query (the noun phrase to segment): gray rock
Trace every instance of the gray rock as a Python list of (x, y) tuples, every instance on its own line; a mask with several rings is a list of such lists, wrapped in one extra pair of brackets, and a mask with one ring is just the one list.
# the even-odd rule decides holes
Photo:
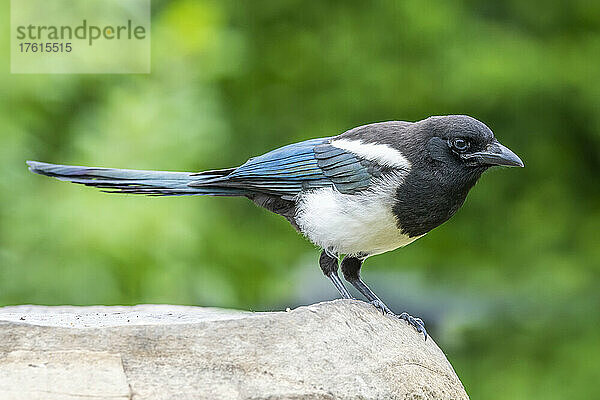
[(303, 307), (285, 312), (255, 313), (217, 309), (164, 305), (145, 305), (130, 307), (61, 307), (21, 306), (0, 308), (0, 399), (88, 400), (93, 399), (133, 399), (137, 400), (186, 399), (468, 399), (466, 392), (443, 353), (430, 337), (427, 341), (405, 322), (380, 313), (366, 303), (349, 300), (339, 300)]

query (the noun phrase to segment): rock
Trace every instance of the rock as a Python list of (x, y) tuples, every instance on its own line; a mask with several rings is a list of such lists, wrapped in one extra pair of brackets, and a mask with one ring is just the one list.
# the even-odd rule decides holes
[(71, 307), (18, 306), (0, 308), (0, 399), (88, 400), (93, 399), (133, 399), (137, 400), (190, 399), (468, 399), (466, 392), (443, 353), (430, 337), (427, 341), (405, 322), (382, 314), (363, 301), (339, 300), (299, 308), (286, 312), (255, 313), (206, 308), (163, 305), (143, 305), (131, 307)]

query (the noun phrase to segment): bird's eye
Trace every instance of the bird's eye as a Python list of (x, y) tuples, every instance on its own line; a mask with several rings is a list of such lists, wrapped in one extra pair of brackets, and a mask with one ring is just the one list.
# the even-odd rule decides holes
[(470, 145), (470, 143), (468, 140), (460, 138), (456, 138), (451, 141), (451, 147), (457, 151), (459, 152), (463, 152), (469, 149)]

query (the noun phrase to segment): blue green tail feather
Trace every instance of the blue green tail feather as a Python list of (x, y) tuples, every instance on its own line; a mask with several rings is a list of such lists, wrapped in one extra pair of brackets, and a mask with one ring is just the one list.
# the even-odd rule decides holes
[(225, 170), (207, 171), (200, 173), (138, 170), (79, 166), (54, 164), (35, 161), (26, 161), (30, 171), (42, 175), (53, 177), (63, 181), (101, 188), (104, 192), (139, 194), (155, 196), (200, 195), (223, 196), (245, 196), (248, 192), (240, 188), (212, 186), (208, 187), (197, 186), (191, 187), (187, 185), (193, 181), (197, 183), (205, 180), (208, 182), (225, 176), (232, 170)]

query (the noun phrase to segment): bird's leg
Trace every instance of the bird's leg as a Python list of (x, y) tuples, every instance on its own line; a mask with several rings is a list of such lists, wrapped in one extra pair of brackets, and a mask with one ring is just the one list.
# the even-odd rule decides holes
[(332, 282), (342, 297), (346, 299), (352, 299), (352, 297), (344, 285), (338, 274), (338, 259), (329, 254), (324, 250), (323, 250), (320, 256), (319, 264), (323, 272)]
[(341, 267), (345, 279), (353, 285), (360, 293), (364, 295), (366, 299), (378, 309), (384, 313), (396, 316), (401, 319), (406, 321), (415, 328), (418, 332), (423, 333), (427, 340), (427, 333), (424, 326), (424, 322), (420, 318), (416, 318), (404, 312), (399, 315), (394, 314), (383, 302), (364, 282), (360, 277), (360, 270), (363, 260), (356, 257), (347, 256), (342, 260)]
[(360, 269), (363, 261), (358, 258), (346, 256), (342, 262), (342, 271), (345, 278), (351, 284), (372, 304), (381, 311), (388, 314), (395, 314), (383, 302), (364, 282), (360, 277)]

